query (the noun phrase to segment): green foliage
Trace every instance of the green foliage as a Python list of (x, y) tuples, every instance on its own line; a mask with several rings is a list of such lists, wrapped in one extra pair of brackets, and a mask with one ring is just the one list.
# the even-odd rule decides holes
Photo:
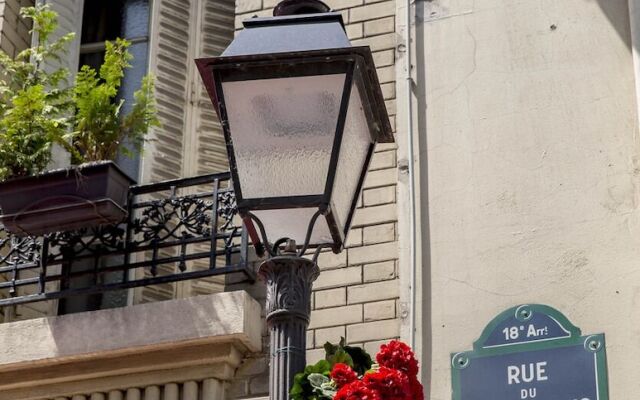
[(58, 25), (56, 13), (46, 5), (21, 9), (21, 15), (33, 21), (32, 34), (39, 39), (37, 44), (21, 52), (13, 59), (0, 50), (0, 69), (3, 75), (0, 79), (0, 181), (8, 178), (35, 174), (44, 171), (51, 160), (51, 148), (53, 143), (58, 143), (70, 153), (74, 164), (103, 160), (112, 160), (119, 154), (130, 155), (126, 144), (140, 151), (144, 142), (144, 137), (149, 127), (159, 125), (153, 94), (154, 88), (152, 77), (146, 76), (134, 96), (134, 103), (129, 113), (123, 115), (124, 100), (116, 99), (126, 69), (130, 67), (131, 55), (128, 50), (130, 43), (122, 39), (107, 43), (104, 63), (98, 71), (85, 65), (78, 74), (75, 84), (70, 85), (67, 79), (70, 72), (65, 68), (53, 68), (65, 56), (67, 44), (74, 38), (73, 32), (55, 40), (50, 40)]
[(333, 364), (338, 363), (343, 363), (349, 365), (359, 376), (364, 375), (367, 371), (371, 369), (373, 363), (370, 355), (363, 349), (358, 347), (348, 346), (345, 345), (345, 339), (342, 337), (338, 345), (334, 345), (328, 342), (324, 346), (327, 361), (333, 361)]
[[(327, 382), (333, 365), (327, 360), (320, 360), (314, 365), (308, 365), (303, 372), (296, 374), (294, 378), (294, 383), (290, 391), (290, 400), (318, 400), (327, 399), (327, 397), (317, 392), (309, 379), (310, 376), (315, 376), (319, 375), (327, 378)], [(333, 397), (328, 397), (330, 399)]]
[(99, 72), (88, 66), (83, 66), (77, 76), (73, 99), (76, 107), (73, 130), (65, 136), (67, 150), (72, 154), (72, 161), (76, 163), (114, 159), (119, 152), (130, 155), (125, 145), (129, 143), (140, 151), (144, 142), (144, 137), (149, 127), (159, 125), (153, 95), (153, 79), (149, 76), (144, 77), (140, 89), (134, 93), (135, 102), (130, 112), (124, 116), (121, 112), (125, 100), (115, 101), (123, 78), (125, 69), (130, 67), (129, 61), (132, 57), (128, 50), (130, 43), (122, 39), (118, 39), (114, 42), (107, 42), (105, 60)]
[(329, 378), (332, 369), (335, 364), (340, 363), (349, 365), (360, 377), (372, 368), (372, 361), (371, 357), (364, 349), (345, 345), (345, 339), (341, 338), (340, 342), (336, 345), (327, 342), (324, 346), (325, 352), (325, 359), (320, 361), (314, 365), (307, 366), (303, 372), (297, 374), (294, 378), (294, 383), (290, 391), (290, 400), (329, 400), (333, 398), (336, 392), (336, 388)]
[(51, 144), (60, 139), (68, 127), (68, 116), (71, 109), (70, 90), (59, 88), (67, 79), (68, 71), (63, 68), (45, 70), (41, 67), (43, 62), (60, 60), (65, 53), (66, 46), (73, 38), (75, 34), (69, 34), (53, 41), (48, 40), (57, 27), (57, 15), (46, 6), (24, 8), (21, 11), (21, 17), (31, 19), (33, 23), (32, 33), (40, 39), (38, 44), (21, 52), (13, 59), (3, 52), (0, 52), (0, 69), (3, 73), (0, 79), (0, 181), (7, 178), (34, 174), (43, 171), (51, 159)]
[(313, 389), (313, 393), (321, 399), (333, 399), (337, 391), (337, 388), (334, 382), (331, 381), (331, 378), (325, 375), (316, 373), (313, 373), (308, 376), (308, 380), (310, 384)]

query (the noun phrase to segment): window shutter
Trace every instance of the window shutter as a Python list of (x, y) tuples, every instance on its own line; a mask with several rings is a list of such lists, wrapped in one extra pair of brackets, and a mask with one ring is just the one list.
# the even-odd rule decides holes
[[(68, 79), (70, 83), (74, 81), (77, 73), (78, 68), (84, 4), (84, 0), (40, 0), (38, 4), (48, 4), (52, 9), (58, 13), (58, 29), (52, 36), (52, 40), (55, 40), (70, 32), (77, 32), (74, 40), (69, 44), (67, 55), (58, 61), (51, 61), (43, 66), (45, 69), (54, 70), (63, 67), (68, 69), (70, 73)], [(63, 150), (60, 146), (54, 145), (51, 165), (51, 169), (66, 167), (70, 164), (70, 158), (67, 152)]]
[[(228, 171), (227, 154), (222, 129), (201, 79), (194, 69), (195, 79), (195, 119), (194, 128), (197, 140), (197, 159), (197, 164), (193, 170), (197, 175), (215, 172)], [(201, 18), (197, 57), (206, 57), (219, 56), (234, 38), (235, 0), (205, 0), (201, 6)]]
[(188, 86), (190, 78), (189, 70), (192, 59), (190, 44), (192, 37), (191, 27), (194, 14), (192, 5), (197, 0), (156, 0), (152, 7), (149, 68), (155, 79), (158, 116), (162, 125), (150, 131), (143, 155), (142, 168), (142, 181), (146, 183), (178, 178), (183, 176), (183, 152), (187, 122)]
[[(158, 114), (161, 126), (151, 129), (142, 155), (141, 170), (141, 183), (156, 182), (184, 177), (183, 152), (186, 140), (186, 130), (188, 118), (188, 91), (192, 58), (191, 42), (193, 38), (192, 21), (194, 17), (194, 4), (198, 0), (157, 0), (153, 2), (151, 14), (149, 71), (155, 78), (155, 92)], [(134, 302), (148, 302), (171, 299), (176, 296), (176, 284), (169, 283), (139, 288), (135, 291)], [(158, 272), (162, 274), (175, 267), (170, 265), (158, 266)], [(162, 256), (171, 255), (163, 251)], [(135, 273), (142, 274), (142, 270)]]
[[(185, 159), (195, 161), (188, 167), (190, 176), (218, 172), (228, 171), (227, 154), (222, 130), (210, 99), (192, 61), (193, 100), (191, 104), (192, 119), (189, 131), (192, 135), (192, 139), (189, 144), (194, 147), (186, 148)], [(193, 58), (219, 56), (233, 39), (234, 33), (235, 0), (202, 0), (199, 5), (199, 16), (197, 36), (195, 42), (196, 52)], [(190, 296), (220, 292), (224, 290), (225, 279), (221, 276), (198, 279), (184, 282), (181, 295)], [(192, 265), (193, 269), (205, 269), (209, 267), (208, 262), (199, 262)], [(219, 263), (223, 263), (222, 258)]]
[[(153, 182), (228, 170), (226, 150), (221, 129), (211, 103), (199, 76), (194, 62), (194, 58), (220, 55), (234, 37), (235, 0), (156, 0), (152, 14), (150, 53), (150, 72), (156, 77), (156, 95), (159, 116), (162, 126), (151, 131), (143, 156), (142, 165), (142, 182)], [(136, 295), (136, 303), (218, 292), (224, 288), (224, 278), (205, 278), (174, 284), (159, 285), (140, 289)], [(208, 268), (208, 262), (189, 264), (190, 269)]]
[(42, 3), (47, 4), (58, 13), (58, 30), (52, 36), (52, 40), (57, 39), (71, 32), (75, 32), (76, 36), (69, 46), (67, 56), (62, 59), (53, 66), (58, 67), (65, 67), (69, 69), (70, 73), (69, 80), (70, 82), (74, 80), (77, 72), (79, 60), (82, 25), (84, 4), (84, 0), (43, 0)]
[(153, 182), (228, 170), (226, 151), (221, 129), (208, 96), (195, 67), (194, 58), (220, 55), (233, 38), (235, 4), (234, 0), (158, 0), (154, 4), (152, 17), (150, 71), (156, 78), (156, 94), (159, 116), (162, 126), (151, 131), (143, 158), (143, 182)]

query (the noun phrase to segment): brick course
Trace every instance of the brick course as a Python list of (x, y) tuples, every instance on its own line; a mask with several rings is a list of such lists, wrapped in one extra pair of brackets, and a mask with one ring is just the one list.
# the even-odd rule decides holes
[(0, 49), (10, 56), (15, 57), (21, 51), (30, 46), (31, 38), (29, 34), (30, 24), (19, 16), (20, 7), (33, 6), (33, 0), (5, 0), (0, 2), (0, 29), (2, 33), (0, 36)]

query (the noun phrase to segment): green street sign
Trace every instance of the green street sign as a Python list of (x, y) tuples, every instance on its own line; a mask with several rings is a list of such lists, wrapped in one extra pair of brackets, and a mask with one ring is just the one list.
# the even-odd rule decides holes
[(474, 343), (472, 351), (453, 353), (451, 357), (453, 400), (608, 400), (608, 388), (605, 341), (604, 334), (581, 336), (581, 331), (562, 314), (549, 306), (532, 304), (514, 307), (500, 314), (487, 325), (479, 339)]

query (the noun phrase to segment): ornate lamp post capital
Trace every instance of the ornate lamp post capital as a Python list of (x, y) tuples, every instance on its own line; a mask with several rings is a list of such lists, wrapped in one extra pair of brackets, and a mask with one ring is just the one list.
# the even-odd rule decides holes
[(319, 275), (320, 271), (318, 266), (314, 261), (293, 255), (289, 256), (284, 255), (270, 258), (263, 262), (259, 268), (258, 273), (259, 278), (267, 285), (266, 312), (267, 323), (272, 324), (282, 319), (300, 318), (308, 323), (310, 312), (310, 296), (313, 283)]

